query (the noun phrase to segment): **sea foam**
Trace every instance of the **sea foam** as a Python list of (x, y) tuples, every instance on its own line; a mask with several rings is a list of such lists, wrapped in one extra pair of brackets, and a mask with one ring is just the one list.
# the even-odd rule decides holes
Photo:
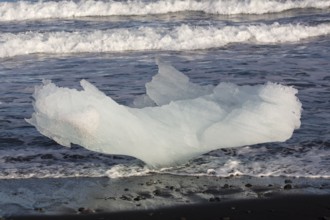
[(192, 158), (215, 149), (248, 145), (267, 142), (284, 141), (291, 137), (294, 130), (300, 127), (301, 105), (296, 96), (297, 90), (291, 87), (270, 83), (264, 85), (248, 86), (240, 86), (229, 83), (221, 83), (216, 86), (201, 86), (191, 83), (185, 75), (168, 64), (158, 61), (159, 71), (146, 86), (147, 92), (146, 96), (157, 106), (134, 108), (119, 104), (85, 80), (80, 81), (84, 90), (80, 90), (58, 87), (49, 81), (45, 81), (42, 85), (36, 87), (33, 96), (35, 100), (33, 104), (35, 111), (27, 121), (36, 127), (40, 133), (54, 140), (60, 144), (69, 147), (72, 143), (80, 145), (90, 150), (111, 154), (129, 155), (140, 159), (152, 167), (161, 167), (181, 164)]
[(278, 44), (283, 43), (296, 42), (313, 37), (323, 36), (330, 34), (330, 24), (322, 24), (311, 26), (300, 24), (284, 24), (274, 23), (272, 24), (248, 25), (217, 27), (215, 26), (204, 26), (182, 25), (171, 28), (157, 27), (143, 27), (127, 29), (117, 29), (89, 31), (59, 32), (26, 32), (14, 34), (12, 33), (0, 33), (0, 57), (10, 57), (20, 55), (39, 53), (63, 54), (74, 53), (103, 52), (141, 51), (152, 50), (173, 51), (192, 50), (196, 50), (222, 47), (229, 44), (234, 43), (267, 44)]
[(0, 21), (25, 20), (38, 19), (61, 18), (96, 16), (132, 15), (164, 14), (168, 13), (190, 11), (198, 11), (211, 14), (220, 14), (224, 15), (241, 14), (260, 14), (280, 12), (292, 9), (309, 8), (325, 9), (330, 7), (330, 2), (327, 0), (301, 0), (297, 1), (293, 0), (286, 0), (282, 1), (274, 0), (247, 0), (210, 0), (206, 1), (190, 0), (183, 0), (169, 1), (165, 0), (151, 1), (142, 1), (138, 0), (124, 1), (99, 1), (89, 0), (85, 1), (81, 0), (79, 1), (42, 1), (32, 2), (28, 1), (8, 2), (4, 2), (0, 3)]

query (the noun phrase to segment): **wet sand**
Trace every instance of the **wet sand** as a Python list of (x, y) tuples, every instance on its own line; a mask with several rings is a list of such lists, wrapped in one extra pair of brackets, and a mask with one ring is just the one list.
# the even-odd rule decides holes
[(200, 219), (215, 219), (222, 220), (245, 219), (301, 219), (330, 220), (330, 181), (326, 179), (286, 178), (282, 177), (257, 177), (235, 176), (225, 178), (215, 177), (196, 177), (152, 174), (147, 176), (112, 179), (108, 178), (83, 178), (0, 180), (0, 208), (2, 219), (147, 219), (175, 219), (179, 220)]
[(89, 220), (94, 219), (136, 219), (183, 220), (206, 220), (210, 219), (227, 220), (241, 219), (254, 220), (258, 219), (263, 220), (284, 220), (288, 219), (311, 220), (330, 220), (330, 195), (316, 196), (318, 195), (310, 195), (306, 196), (300, 195), (291, 195), (289, 196), (278, 196), (274, 198), (262, 199), (256, 199), (238, 200), (226, 202), (217, 201), (212, 204), (208, 203), (195, 205), (182, 205), (175, 207), (151, 210), (130, 211), (109, 213), (96, 214), (86, 213), (81, 209), (82, 212), (78, 215), (68, 215), (46, 216), (24, 216), (8, 218), (9, 219), (83, 219)]

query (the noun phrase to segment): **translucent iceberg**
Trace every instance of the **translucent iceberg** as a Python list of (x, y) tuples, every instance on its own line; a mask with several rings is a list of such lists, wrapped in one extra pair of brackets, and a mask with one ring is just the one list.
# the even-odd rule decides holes
[[(171, 166), (181, 164), (194, 157), (216, 149), (241, 146), (269, 142), (285, 141), (291, 137), (294, 130), (300, 127), (301, 104), (296, 96), (297, 90), (291, 87), (273, 83), (254, 86), (240, 86), (229, 83), (221, 83), (216, 86), (200, 86), (189, 81), (189, 78), (168, 64), (158, 61), (159, 71), (146, 86), (147, 95), (134, 101), (141, 107), (129, 107), (119, 104), (85, 80), (80, 81), (83, 90), (72, 89), (59, 87), (49, 81), (45, 81), (42, 86), (37, 86), (33, 95), (35, 101), (33, 105), (35, 111), (27, 121), (36, 127), (40, 133), (54, 140), (61, 145), (69, 147), (71, 143), (80, 145), (90, 150), (111, 154), (129, 155), (140, 159), (152, 167)], [(150, 106), (143, 107), (146, 104)]]

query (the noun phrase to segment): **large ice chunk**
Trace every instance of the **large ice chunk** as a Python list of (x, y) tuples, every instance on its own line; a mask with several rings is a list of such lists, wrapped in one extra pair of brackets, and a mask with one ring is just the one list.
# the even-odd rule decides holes
[(273, 83), (253, 86), (240, 86), (229, 83), (221, 83), (216, 86), (199, 86), (189, 81), (188, 77), (168, 64), (158, 61), (159, 72), (146, 86), (147, 93), (143, 99), (157, 104), (153, 107), (133, 108), (121, 105), (100, 91), (94, 86), (85, 80), (80, 81), (84, 90), (80, 90), (58, 87), (47, 80), (35, 89), (33, 96), (35, 100), (33, 104), (35, 111), (27, 121), (37, 128), (39, 132), (64, 146), (68, 146), (72, 143), (80, 145), (91, 150), (111, 154), (129, 155), (140, 159), (152, 167), (171, 166), (183, 163), (194, 157), (219, 148), (234, 147), (269, 142), (284, 141), (291, 137), (294, 130), (300, 127), (301, 105), (296, 96), (297, 90), (291, 87)]

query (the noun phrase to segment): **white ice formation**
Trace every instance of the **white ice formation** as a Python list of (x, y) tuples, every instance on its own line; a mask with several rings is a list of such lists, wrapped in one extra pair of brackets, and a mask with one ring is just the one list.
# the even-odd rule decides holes
[(147, 93), (143, 100), (153, 101), (157, 105), (152, 107), (134, 108), (119, 104), (85, 80), (81, 81), (82, 90), (71, 89), (58, 87), (49, 81), (35, 88), (34, 97), (34, 112), (28, 122), (37, 128), (39, 132), (60, 144), (69, 147), (71, 143), (80, 145), (90, 150), (111, 154), (129, 155), (140, 159), (152, 167), (172, 166), (183, 163), (194, 157), (213, 150), (221, 148), (235, 147), (260, 143), (284, 141), (291, 137), (294, 130), (300, 127), (301, 104), (296, 96), (297, 90), (291, 87), (273, 83), (253, 86), (240, 86), (229, 83), (221, 83), (216, 86), (200, 86), (189, 81), (189, 78), (168, 64), (158, 61), (159, 73), (153, 77), (152, 81), (146, 84)]

